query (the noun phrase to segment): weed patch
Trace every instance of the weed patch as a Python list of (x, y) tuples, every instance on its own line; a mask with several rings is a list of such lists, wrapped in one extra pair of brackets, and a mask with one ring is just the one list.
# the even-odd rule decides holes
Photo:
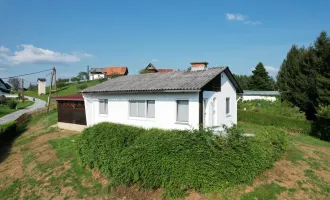
[(287, 188), (280, 186), (275, 183), (270, 183), (272, 184), (264, 184), (256, 188), (252, 192), (245, 194), (240, 198), (243, 200), (256, 200), (254, 199), (263, 200), (276, 200), (277, 198), (276, 196), (285, 191), (287, 191)]

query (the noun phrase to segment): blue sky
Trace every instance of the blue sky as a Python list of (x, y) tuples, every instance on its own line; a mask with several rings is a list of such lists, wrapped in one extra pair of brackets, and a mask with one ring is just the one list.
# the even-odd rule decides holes
[[(232, 72), (239, 74), (251, 74), (251, 70), (259, 61), (263, 62), (271, 74), (275, 75), (287, 52), (292, 44), (305, 45), (311, 44), (322, 30), (329, 31), (330, 27), (329, 1), (300, 1), (296, 0), (260, 1), (237, 1), (233, 0), (223, 1), (168, 0), (164, 1), (158, 0), (88, 1), (59, 0), (55, 1), (32, 1), (0, 0), (0, 78), (48, 69), (56, 65), (58, 77), (70, 77), (75, 75), (80, 71), (85, 71), (87, 65), (94, 67), (116, 66), (123, 65), (128, 66), (130, 74), (134, 74), (151, 62), (157, 67), (163, 68), (186, 69), (191, 61), (209, 61), (209, 67), (220, 66), (229, 66)], [(47, 76), (47, 72), (36, 75), (25, 77), (26, 80), (34, 81), (39, 77)]]

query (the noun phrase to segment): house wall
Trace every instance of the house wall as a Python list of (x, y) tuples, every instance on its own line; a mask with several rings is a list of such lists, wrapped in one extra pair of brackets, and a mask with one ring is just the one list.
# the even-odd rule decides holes
[(253, 95), (244, 95), (244, 93), (242, 99), (243, 101), (254, 100), (265, 100), (272, 101), (276, 101), (276, 97), (274, 96), (269, 96)]
[(90, 80), (94, 80), (101, 79), (105, 78), (105, 75), (103, 74), (90, 74)]
[(46, 94), (46, 82), (40, 81), (38, 81), (38, 95), (42, 94)]
[[(199, 110), (198, 93), (196, 92), (194, 93), (159, 93), (117, 94), (84, 94), (87, 125), (90, 126), (98, 123), (107, 121), (112, 122), (140, 126), (147, 128), (179, 129), (185, 129), (198, 128), (199, 120), (199, 115), (198, 108)], [(155, 100), (155, 118), (138, 118), (129, 117), (129, 100)], [(176, 100), (189, 100), (189, 123), (183, 124), (176, 123), (176, 114), (177, 107)], [(99, 99), (108, 99), (108, 115), (103, 115), (99, 114)]]
[[(140, 126), (147, 128), (179, 129), (199, 129), (199, 92), (190, 93), (174, 92), (172, 93), (152, 93), (120, 94), (113, 94), (87, 93), (83, 94), (85, 102), (86, 117), (88, 126), (107, 121), (112, 122)], [(204, 120), (205, 127), (214, 126), (219, 126), (223, 124), (230, 126), (237, 123), (237, 111), (236, 90), (229, 80), (225, 73), (221, 73), (221, 92), (207, 91), (203, 91), (203, 100), (206, 100)], [(129, 100), (155, 100), (155, 118), (135, 118), (129, 117)], [(189, 124), (184, 124), (176, 123), (177, 105), (175, 100), (189, 100)], [(103, 115), (99, 114), (99, 99), (108, 99), (108, 115)], [(211, 118), (210, 115), (212, 113), (211, 108), (211, 103), (215, 97), (215, 105), (214, 124), (210, 123)], [(226, 98), (230, 97), (230, 109), (231, 111), (229, 115), (226, 114)]]
[[(230, 127), (234, 124), (237, 124), (237, 111), (236, 90), (235, 88), (232, 84), (225, 73), (221, 73), (221, 91), (217, 92), (211, 91), (204, 91), (203, 96), (204, 101), (206, 104), (205, 108), (204, 123), (204, 127), (207, 127), (225, 125)], [(226, 115), (226, 98), (230, 98), (230, 114)], [(213, 116), (211, 116), (212, 112), (212, 108), (211, 104), (212, 104), (214, 100), (215, 104), (215, 112)], [(214, 123), (211, 122), (212, 118), (214, 118)]]

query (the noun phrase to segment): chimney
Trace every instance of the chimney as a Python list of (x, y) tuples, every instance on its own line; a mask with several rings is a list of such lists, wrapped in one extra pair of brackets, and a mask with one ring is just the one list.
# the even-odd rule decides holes
[(192, 62), (190, 63), (191, 65), (191, 71), (195, 71), (204, 70), (207, 68), (208, 62)]

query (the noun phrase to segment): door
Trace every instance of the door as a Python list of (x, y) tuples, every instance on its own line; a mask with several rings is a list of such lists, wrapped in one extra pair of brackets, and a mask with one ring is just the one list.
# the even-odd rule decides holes
[(216, 98), (213, 98), (212, 102), (210, 104), (209, 120), (209, 122), (211, 127), (216, 125), (215, 121), (216, 119), (215, 120), (216, 116), (215, 118), (216, 114)]

